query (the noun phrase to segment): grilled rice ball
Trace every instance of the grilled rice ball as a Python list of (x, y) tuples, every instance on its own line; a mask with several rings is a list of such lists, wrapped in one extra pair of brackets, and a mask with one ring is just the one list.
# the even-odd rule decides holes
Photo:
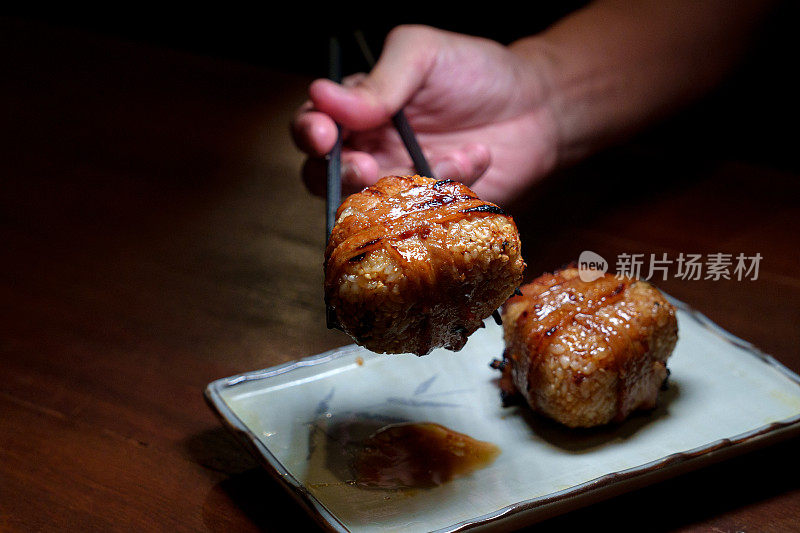
[(337, 221), (329, 240), (325, 257), (325, 293), (329, 327), (336, 327), (347, 333), (359, 344), (375, 352), (426, 354), (440, 346), (456, 351), (463, 347), (467, 339), (520, 285), (525, 265), (520, 253), (520, 240), (514, 220), (497, 206), (481, 200), (464, 184), (451, 180), (437, 180), (415, 175), (384, 177), (374, 185), (346, 199), (337, 211)]
[(522, 295), (510, 299), (504, 307), (503, 318), (506, 349), (502, 363), (497, 361), (492, 365), (503, 370), (501, 386), (505, 395), (520, 394), (534, 410), (571, 427), (590, 427), (624, 420), (632, 411), (655, 408), (658, 392), (668, 375), (666, 363), (677, 342), (677, 322), (674, 308), (659, 291), (644, 281), (606, 274), (591, 282), (581, 281), (578, 269), (568, 268), (551, 274), (545, 274), (522, 288)]

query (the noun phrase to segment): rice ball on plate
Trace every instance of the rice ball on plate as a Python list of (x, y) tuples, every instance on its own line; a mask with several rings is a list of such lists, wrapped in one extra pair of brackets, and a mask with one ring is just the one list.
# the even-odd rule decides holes
[(582, 281), (577, 268), (568, 268), (551, 274), (545, 274), (521, 288), (522, 295), (512, 297), (504, 306), (503, 319), (506, 348), (502, 361), (495, 361), (492, 366), (502, 370), (501, 387), (505, 398), (522, 397), (532, 409), (570, 427), (590, 427), (623, 420), (634, 411), (654, 408), (661, 387), (668, 375), (666, 363), (677, 342), (678, 330), (675, 310), (659, 291), (645, 281), (605, 273), (593, 281)]

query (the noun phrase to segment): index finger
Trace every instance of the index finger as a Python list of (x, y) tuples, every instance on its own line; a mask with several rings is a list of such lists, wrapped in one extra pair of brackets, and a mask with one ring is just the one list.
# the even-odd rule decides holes
[(300, 108), (291, 125), (293, 140), (300, 150), (314, 157), (321, 157), (330, 152), (336, 141), (338, 133), (336, 125), (331, 117), (314, 109), (312, 104), (309, 100)]

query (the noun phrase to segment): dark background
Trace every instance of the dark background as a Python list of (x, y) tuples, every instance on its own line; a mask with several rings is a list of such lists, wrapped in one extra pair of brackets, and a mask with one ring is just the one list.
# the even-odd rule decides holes
[(536, 15), (522, 16), (508, 5), (501, 4), (490, 12), (458, 8), (458, 17), (429, 6), (415, 13), (407, 5), (404, 10), (371, 8), (368, 13), (354, 13), (354, 8), (327, 10), (309, 6), (295, 7), (282, 5), (279, 12), (265, 16), (218, 6), (214, 12), (170, 13), (144, 11), (104, 13), (64, 13), (39, 16), (41, 20), (196, 53), (249, 62), (295, 73), (322, 76), (327, 72), (327, 45), (330, 35), (339, 35), (345, 45), (349, 40), (351, 45), (345, 52), (345, 58), (355, 59), (347, 64), (353, 70), (365, 69), (358, 50), (349, 38), (353, 31), (360, 30), (366, 35), (375, 51), (379, 49), (384, 37), (393, 26), (413, 23), (430, 25), (452, 31), (484, 36), (506, 43), (541, 30), (559, 18), (588, 2), (567, 0), (536, 7)]
[[(479, 11), (466, 5), (452, 8), (449, 13), (431, 6), (375, 6), (360, 13), (353, 7), (326, 10), (309, 6), (282, 6), (269, 16), (217, 5), (215, 12), (166, 12), (154, 9), (83, 13), (54, 13), (33, 17), (54, 25), (72, 27), (127, 40), (259, 65), (282, 71), (320, 77), (327, 74), (327, 48), (330, 35), (338, 35), (342, 41), (345, 73), (367, 70), (352, 36), (354, 29), (362, 30), (376, 55), (388, 30), (397, 25), (408, 23), (426, 24), (452, 31), (487, 37), (505, 43), (540, 31), (567, 14), (589, 2), (569, 0), (561, 2), (537, 3), (522, 13), (516, 4), (495, 2)], [(800, 18), (800, 2), (784, 1), (777, 6), (741, 64), (717, 90), (690, 108), (643, 134), (639, 141), (647, 145), (653, 142), (662, 147), (666, 143), (674, 148), (676, 158), (726, 158), (734, 155), (738, 159), (792, 171), (800, 168), (793, 154), (797, 139), (798, 103), (796, 23)]]

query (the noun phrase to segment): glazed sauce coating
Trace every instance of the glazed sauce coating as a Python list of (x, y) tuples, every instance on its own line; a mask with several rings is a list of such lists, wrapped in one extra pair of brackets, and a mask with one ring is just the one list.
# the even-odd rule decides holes
[(521, 282), (525, 265), (521, 255), (519, 234), (512, 218), (495, 205), (481, 200), (466, 186), (456, 181), (440, 181), (419, 176), (389, 176), (345, 200), (337, 214), (337, 223), (329, 238), (325, 263), (325, 301), (328, 312), (328, 325), (342, 330), (359, 344), (379, 353), (411, 353), (423, 356), (438, 347), (459, 351), (471, 334), (483, 324), (483, 320), (502, 304)]
[[(532, 307), (532, 312), (523, 312), (518, 319), (525, 322), (530, 331), (531, 345), (536, 347), (535, 353), (542, 353), (563, 327), (578, 318), (588, 320), (602, 307), (613, 304), (624, 296), (624, 292), (634, 280), (627, 278), (620, 279), (614, 276), (606, 276), (591, 282), (585, 282), (578, 278), (567, 279), (557, 274), (542, 276), (533, 287), (525, 287), (522, 296), (514, 296), (509, 302), (524, 300), (536, 302)], [(610, 344), (612, 332), (607, 332), (606, 339)]]
[[(532, 357), (527, 363), (532, 367), (536, 366), (538, 357), (545, 352), (548, 346), (565, 326), (577, 320), (581, 320), (602, 330), (603, 326), (592, 319), (593, 315), (602, 307), (610, 305), (624, 297), (625, 292), (634, 280), (630, 278), (618, 278), (612, 274), (590, 282), (586, 282), (577, 277), (566, 278), (559, 273), (543, 275), (533, 283), (524, 287), (522, 296), (513, 296), (507, 303), (526, 301), (532, 305), (517, 318), (517, 326), (529, 332), (528, 341)], [(510, 397), (512, 393), (510, 383), (514, 368), (512, 360), (504, 372), (505, 378), (501, 380), (501, 389)], [(615, 331), (604, 331), (606, 345), (610, 346), (628, 341)], [(528, 368), (526, 374), (529, 389), (537, 387), (534, 381), (536, 374)], [(579, 380), (583, 377), (578, 372), (573, 379)], [(618, 365), (624, 361), (612, 360)]]
[[(345, 263), (357, 261), (368, 253), (383, 248), (392, 253), (401, 264), (407, 262), (394, 246), (397, 242), (416, 236), (424, 239), (430, 232), (430, 225), (442, 225), (475, 216), (506, 215), (498, 206), (480, 199), (462, 183), (450, 180), (437, 181), (431, 186), (422, 178), (415, 176), (394, 177), (411, 186), (405, 190), (375, 186), (364, 189), (370, 195), (353, 195), (344, 201), (337, 212), (337, 220), (347, 208), (357, 208), (360, 214), (347, 217), (339, 222), (329, 240), (326, 267), (329, 262), (333, 268), (327, 270), (330, 276), (336, 276)], [(334, 280), (329, 278), (325, 281), (331, 284)]]
[(677, 342), (677, 323), (673, 307), (657, 290), (645, 282), (626, 277), (606, 274), (592, 281), (581, 281), (578, 269), (569, 267), (551, 274), (545, 274), (522, 288), (522, 294), (510, 298), (504, 307), (506, 350), (501, 361), (494, 361), (493, 367), (503, 372), (500, 384), (504, 403), (520, 394), (532, 408), (571, 427), (589, 427), (625, 419), (633, 410), (655, 408), (659, 388), (667, 374), (666, 361)]
[(494, 444), (477, 440), (435, 423), (406, 423), (387, 426), (378, 431), (363, 443), (363, 448), (356, 458), (354, 465), (357, 486), (385, 489), (412, 488), (423, 488), (437, 486), (486, 466), (495, 460), (500, 451)]

